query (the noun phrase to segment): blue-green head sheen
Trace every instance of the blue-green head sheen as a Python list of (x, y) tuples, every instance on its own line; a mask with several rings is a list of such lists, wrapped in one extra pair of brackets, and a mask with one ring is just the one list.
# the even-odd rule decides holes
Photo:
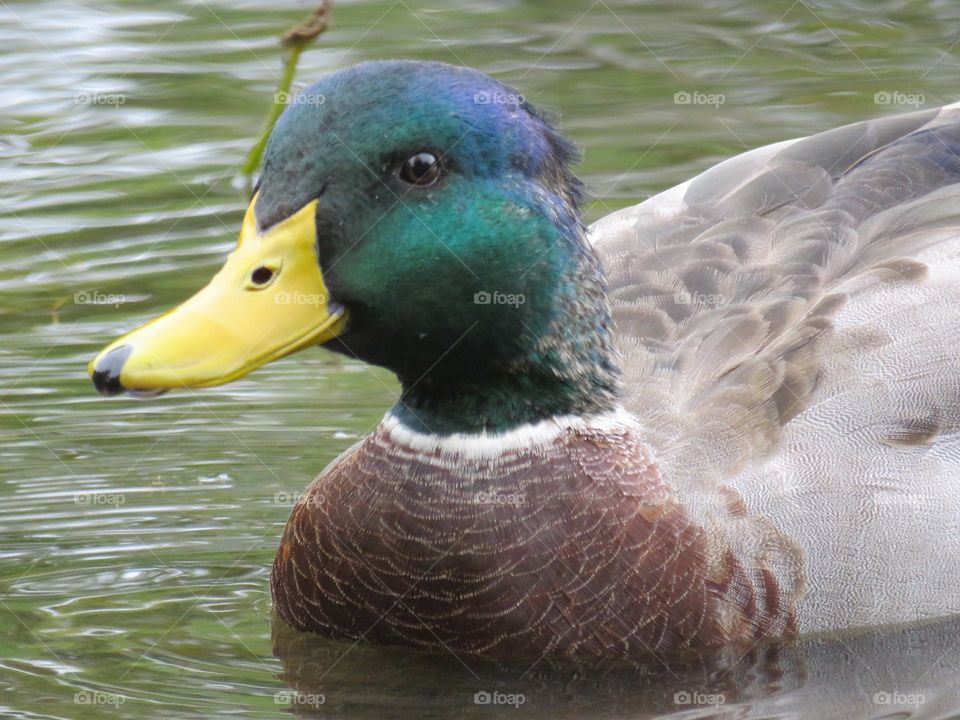
[(598, 410), (610, 404), (616, 382), (610, 343), (610, 322), (600, 267), (585, 237), (578, 206), (582, 188), (570, 169), (576, 151), (520, 93), (479, 72), (438, 63), (391, 61), (365, 63), (330, 75), (294, 96), (268, 141), (255, 211), (261, 229), (278, 223), (317, 197), (318, 260), (333, 300), (346, 308), (351, 319), (345, 332), (326, 346), (395, 371), (404, 387), (399, 413), (409, 422), (438, 431), (502, 428), (558, 413)]

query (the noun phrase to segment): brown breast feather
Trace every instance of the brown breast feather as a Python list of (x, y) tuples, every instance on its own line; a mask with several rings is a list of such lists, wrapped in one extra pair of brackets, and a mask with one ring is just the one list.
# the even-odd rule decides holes
[[(273, 568), (272, 589), (277, 613), (294, 628), (379, 643), (493, 656), (637, 654), (785, 636), (795, 632), (793, 583), (777, 577), (776, 567), (760, 567), (756, 557), (741, 558), (696, 523), (661, 476), (646, 447), (629, 430), (602, 432), (580, 428), (561, 435), (545, 447), (517, 449), (495, 457), (473, 458), (418, 452), (400, 444), (382, 427), (334, 463), (309, 487), (289, 519)], [(734, 513), (744, 512), (735, 499), (730, 500)]]

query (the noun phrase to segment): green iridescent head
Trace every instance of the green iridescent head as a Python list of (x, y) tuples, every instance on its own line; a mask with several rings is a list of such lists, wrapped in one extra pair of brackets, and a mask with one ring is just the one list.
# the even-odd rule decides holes
[[(616, 382), (602, 272), (585, 238), (579, 210), (581, 187), (569, 168), (577, 153), (549, 122), (516, 91), (477, 71), (438, 63), (393, 61), (364, 63), (330, 75), (294, 97), (269, 138), (261, 177), (238, 251), (249, 250), (235, 274), (249, 284), (242, 292), (261, 299), (283, 287), (285, 303), (273, 297), (272, 318), (262, 309), (245, 311), (268, 325), (303, 313), (304, 333), (287, 332), (280, 347), (257, 348), (245, 371), (308, 344), (319, 344), (395, 371), (404, 388), (395, 413), (411, 426), (437, 432), (500, 430), (555, 414), (596, 412), (612, 405)], [(278, 238), (305, 237), (315, 248), (320, 281), (299, 270)], [(122, 389), (164, 388), (162, 381), (138, 383), (123, 359), (116, 375)], [(132, 335), (107, 350), (137, 346)], [(309, 315), (310, 288), (321, 290)], [(215, 384), (191, 377), (190, 385)]]

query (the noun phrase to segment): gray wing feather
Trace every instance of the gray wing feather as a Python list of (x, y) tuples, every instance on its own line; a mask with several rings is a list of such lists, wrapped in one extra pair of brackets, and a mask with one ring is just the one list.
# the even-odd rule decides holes
[(960, 485), (960, 235), (960, 107), (949, 107), (852, 125), (746, 153), (646, 202), (603, 218), (590, 231), (606, 269), (628, 391), (627, 405), (645, 424), (664, 472), (695, 512), (716, 520), (728, 544), (744, 543), (749, 524), (725, 516), (719, 490), (733, 488), (752, 513), (797, 542), (804, 552), (809, 599), (801, 603), (801, 627), (814, 630), (960, 612)]
[(956, 184), (960, 167), (950, 152), (960, 148), (960, 110), (942, 109), (865, 122), (744, 154), (712, 169), (679, 188), (600, 220), (591, 230), (606, 269), (629, 391), (628, 406), (658, 434), (661, 454), (695, 463), (698, 477), (706, 470), (728, 471), (772, 451), (785, 423), (810, 404), (819, 373), (821, 344), (831, 329), (830, 318), (845, 301), (837, 288), (893, 258), (904, 258), (951, 235), (957, 224)]

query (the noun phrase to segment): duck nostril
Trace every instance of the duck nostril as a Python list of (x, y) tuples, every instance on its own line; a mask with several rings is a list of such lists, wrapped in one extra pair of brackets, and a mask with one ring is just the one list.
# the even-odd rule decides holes
[(124, 388), (120, 380), (120, 374), (124, 364), (134, 349), (131, 345), (121, 345), (111, 350), (100, 358), (97, 361), (92, 374), (92, 380), (96, 388), (101, 394), (110, 396), (122, 393)]
[(274, 277), (274, 271), (270, 268), (266, 266), (260, 266), (255, 268), (251, 274), (251, 280), (255, 285), (260, 286), (266, 285)]

